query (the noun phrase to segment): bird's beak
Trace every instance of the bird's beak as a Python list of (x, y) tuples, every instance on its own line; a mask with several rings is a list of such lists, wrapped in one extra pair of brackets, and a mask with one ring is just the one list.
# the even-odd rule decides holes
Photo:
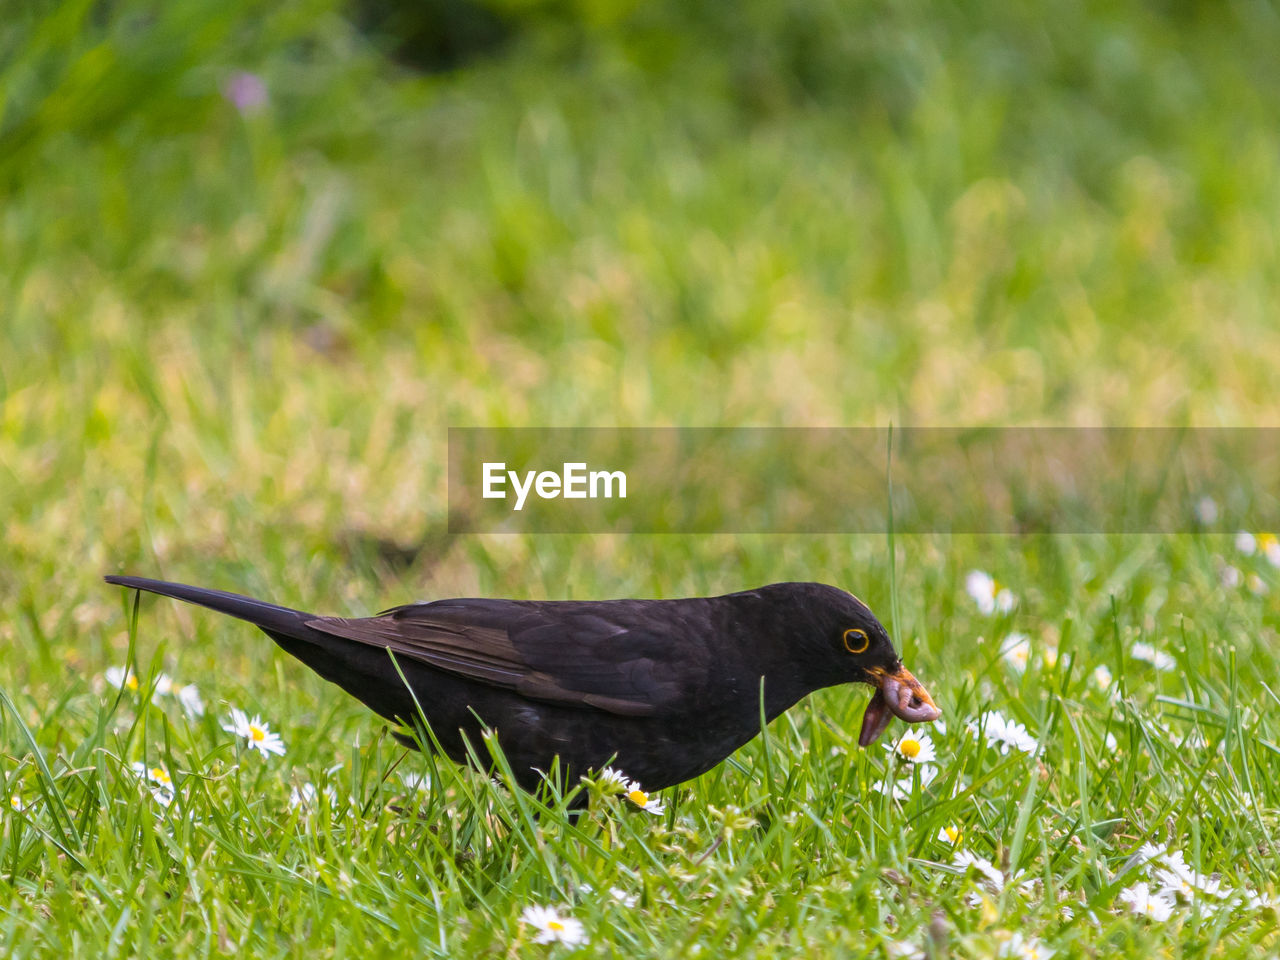
[(875, 742), (887, 727), (892, 717), (896, 716), (908, 723), (932, 722), (940, 717), (941, 712), (925, 689), (905, 667), (899, 665), (895, 673), (876, 668), (869, 671), (878, 687), (866, 709), (859, 738), (859, 745), (865, 747)]

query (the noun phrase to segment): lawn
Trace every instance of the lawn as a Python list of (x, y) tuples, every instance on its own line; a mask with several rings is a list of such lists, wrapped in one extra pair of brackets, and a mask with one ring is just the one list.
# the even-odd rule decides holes
[[(331, 0), (23, 3), (0, 18), (0, 634), (1, 940), (8, 957), (729, 956), (1105, 956), (1276, 957), (1280, 886), (1280, 547), (1262, 532), (1126, 536), (762, 535), (449, 535), (445, 489), (448, 426), (1264, 425), (1278, 422), (1276, 293), (1280, 278), (1280, 13), (1272, 3), (849, 5), (751, 1), (723, 10), (664, 2), (488, 3), (507, 39), (426, 70)], [(595, 785), (583, 818), (399, 746), (385, 723), (295, 662), (247, 624), (103, 585), (112, 571), (168, 577), (349, 616), (428, 596), (590, 597), (707, 595), (796, 578), (851, 588), (876, 610), (945, 713), (923, 748), (856, 747), (866, 688), (821, 690), (708, 775), (660, 794), (657, 814)], [(523, 912), (542, 905), (582, 924), (583, 945), (542, 944)], [(231, 730), (233, 709), (265, 721), (284, 749), (267, 755)]]

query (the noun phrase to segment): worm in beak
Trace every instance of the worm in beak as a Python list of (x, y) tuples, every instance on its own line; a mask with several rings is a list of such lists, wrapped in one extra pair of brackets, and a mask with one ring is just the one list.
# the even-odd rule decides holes
[(900, 664), (893, 673), (876, 668), (870, 671), (878, 687), (865, 711), (858, 744), (864, 748), (875, 742), (885, 730), (894, 715), (908, 723), (932, 722), (941, 716), (941, 712), (925, 689), (907, 669)]

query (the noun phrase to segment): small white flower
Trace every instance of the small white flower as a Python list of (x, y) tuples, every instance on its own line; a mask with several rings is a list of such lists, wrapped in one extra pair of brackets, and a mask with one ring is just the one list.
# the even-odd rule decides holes
[(1157, 670), (1168, 671), (1176, 668), (1176, 661), (1169, 655), (1144, 642), (1135, 642), (1130, 646), (1129, 653), (1133, 658), (1151, 663)]
[(665, 804), (642, 789), (638, 781), (630, 781), (626, 786), (626, 799), (646, 812), (656, 815), (662, 814), (665, 810)]
[(1092, 679), (1095, 685), (1104, 691), (1109, 691), (1113, 682), (1113, 675), (1107, 666), (1103, 665), (1099, 665), (1092, 671)]
[(892, 960), (925, 960), (927, 954), (922, 948), (906, 941), (890, 941), (883, 941), (884, 953)]
[(626, 775), (612, 767), (607, 766), (596, 773), (595, 780), (605, 793), (623, 793), (627, 791), (630, 781)]
[(963, 868), (966, 872), (971, 868), (976, 870), (986, 885), (997, 893), (1005, 887), (1005, 878), (1002, 872), (987, 859), (967, 851), (957, 851), (952, 861), (953, 865)]
[(970, 728), (976, 735), (982, 728), (988, 741), (998, 745), (1002, 754), (1008, 754), (1012, 748), (1030, 754), (1035, 753), (1039, 746), (1038, 742), (1020, 722), (1007, 720), (998, 711), (989, 711), (978, 724), (971, 723)]
[(1042, 944), (1038, 939), (1031, 937), (1026, 938), (1019, 932), (1014, 932), (1010, 938), (1002, 944), (997, 953), (999, 957), (1019, 958), (1019, 960), (1049, 960), (1056, 951)]
[[(616, 886), (610, 886), (607, 892), (609, 899), (616, 903), (628, 908), (634, 907), (638, 901), (638, 896)], [(595, 888), (591, 885), (585, 883), (578, 886), (578, 891), (585, 897), (590, 897), (596, 894)]]
[(912, 774), (918, 774), (920, 790), (925, 789), (937, 775), (935, 767), (931, 765), (925, 766), (912, 766), (905, 769), (905, 775), (899, 775), (891, 770), (891, 778), (887, 781), (882, 779), (872, 783), (872, 788), (885, 795), (900, 801), (905, 801), (911, 796), (915, 788), (915, 778)]
[(291, 787), (289, 805), (291, 809), (304, 808), (311, 810), (318, 808), (318, 800), (321, 795), (328, 798), (331, 804), (336, 800), (336, 794), (332, 786), (327, 786), (320, 792), (311, 782), (305, 782), (298, 786)]
[(952, 825), (947, 825), (939, 830), (937, 838), (940, 842), (947, 843), (953, 846), (958, 846), (961, 842), (963, 838), (963, 832), (958, 826)]
[(182, 709), (188, 716), (193, 718), (203, 716), (205, 709), (205, 705), (195, 684), (188, 684), (177, 689), (177, 698)]
[(1139, 849), (1131, 855), (1121, 872), (1125, 872), (1139, 866), (1150, 864), (1156, 861), (1162, 862), (1167, 848), (1150, 843), (1143, 843)]
[(1237, 589), (1243, 582), (1243, 574), (1237, 567), (1228, 564), (1223, 566), (1219, 573), (1220, 581), (1223, 587), (1227, 589)]
[(1259, 533), (1256, 538), (1257, 546), (1269, 562), (1274, 566), (1280, 567), (1280, 539), (1273, 533)]
[(1105, 746), (1108, 752), (1113, 754), (1119, 749), (1119, 745), (1117, 739), (1114, 734), (1107, 732), (1104, 739)]
[(1128, 888), (1121, 891), (1117, 896), (1118, 901), (1128, 906), (1131, 912), (1159, 922), (1167, 921), (1172, 916), (1174, 901), (1166, 894), (1151, 890), (1146, 882), (1139, 882)]
[(22, 800), (19, 794), (15, 793), (9, 797), (10, 806), (13, 810), (19, 812), (25, 811), (27, 809), (27, 805)]
[(104, 675), (105, 681), (117, 689), (127, 689), (132, 692), (136, 692), (140, 689), (136, 675), (129, 669), (125, 667), (113, 667), (106, 668)]
[(168, 807), (173, 801), (175, 794), (175, 786), (168, 772), (162, 767), (148, 767), (140, 762), (133, 762), (130, 769), (140, 780), (151, 783), (150, 791), (154, 799), (163, 806)]
[[(1158, 869), (1156, 878), (1162, 881), (1173, 880), (1190, 885), (1201, 893), (1214, 897), (1226, 896), (1219, 881), (1198, 872), (1186, 862), (1184, 854), (1180, 851), (1169, 851), (1159, 856), (1159, 862), (1163, 864), (1163, 870)], [(1168, 876), (1161, 877), (1161, 872)]]
[(1265, 581), (1256, 573), (1250, 575), (1248, 579), (1248, 588), (1255, 596), (1263, 596), (1269, 592), (1269, 588)]
[(989, 615), (998, 612), (1009, 612), (1016, 605), (1016, 599), (1012, 593), (984, 571), (972, 570), (966, 575), (965, 586), (966, 591), (973, 600), (982, 614)]
[(1001, 655), (1005, 663), (1019, 672), (1024, 672), (1029, 662), (1031, 653), (1031, 645), (1030, 638), (1024, 633), (1014, 632), (1009, 634), (1002, 645)]
[(260, 751), (264, 757), (270, 753), (281, 755), (285, 754), (285, 745), (279, 735), (271, 732), (267, 724), (255, 715), (251, 720), (244, 711), (234, 708), (231, 712), (231, 724), (223, 725), (222, 730), (246, 739), (248, 748)]
[(1237, 551), (1245, 555), (1250, 556), (1256, 552), (1257, 548), (1257, 540), (1252, 534), (1245, 531), (1241, 531), (1236, 534), (1234, 543)]
[(1268, 909), (1280, 913), (1280, 897), (1264, 895), (1251, 891), (1236, 891), (1225, 895), (1234, 898), (1238, 898), (1245, 909), (1252, 912), (1260, 912)]
[(1219, 899), (1228, 895), (1230, 891), (1224, 891), (1219, 880), (1189, 871), (1185, 872), (1166, 867), (1157, 869), (1154, 873), (1154, 879), (1159, 885), (1161, 893), (1177, 897), (1189, 902), (1195, 899), (1198, 894)]
[(561, 913), (554, 908), (541, 906), (528, 906), (521, 912), (520, 921), (533, 927), (538, 932), (534, 939), (536, 943), (560, 942), (570, 946), (588, 942), (582, 923), (576, 919)]
[(404, 786), (409, 790), (417, 792), (430, 791), (432, 784), (430, 773), (419, 771), (404, 771), (400, 773), (400, 778)]
[(632, 908), (638, 903), (638, 896), (616, 886), (611, 886), (608, 892), (611, 899), (615, 902), (627, 908)]
[(902, 760), (915, 764), (920, 764), (936, 762), (937, 756), (936, 749), (929, 734), (925, 733), (918, 734), (908, 731), (902, 735), (896, 743), (891, 745), (886, 744), (885, 748), (889, 750)]

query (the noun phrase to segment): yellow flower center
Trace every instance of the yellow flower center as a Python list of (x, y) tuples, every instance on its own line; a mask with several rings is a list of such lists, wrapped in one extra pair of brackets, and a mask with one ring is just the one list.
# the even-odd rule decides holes
[(905, 739), (899, 743), (898, 750), (900, 754), (909, 759), (915, 758), (921, 751), (921, 746), (920, 742), (913, 739)]
[(171, 782), (171, 779), (167, 773), (161, 768), (153, 768), (148, 772), (153, 781), (166, 784)]
[(16, 809), (20, 808), (21, 803), (20, 799), (16, 796), (12, 796), (10, 799), (11, 806)]
[(125, 681), (125, 686), (130, 690), (135, 692), (140, 688), (136, 676), (130, 674)]
[(629, 800), (639, 806), (643, 806), (647, 804), (649, 800), (648, 794), (643, 791), (638, 789), (633, 789), (627, 795)]
[(1265, 552), (1270, 549), (1274, 548), (1279, 542), (1275, 533), (1259, 533), (1256, 539), (1259, 549)]
[(961, 832), (957, 827), (949, 826), (943, 829), (946, 836), (953, 845), (959, 842), (961, 836)]
[(561, 932), (565, 930), (564, 924), (557, 920), (552, 919), (547, 922), (547, 929), (554, 931)]
[(255, 742), (261, 742), (265, 740), (266, 734), (263, 729), (255, 725), (249, 725), (249, 738)]

